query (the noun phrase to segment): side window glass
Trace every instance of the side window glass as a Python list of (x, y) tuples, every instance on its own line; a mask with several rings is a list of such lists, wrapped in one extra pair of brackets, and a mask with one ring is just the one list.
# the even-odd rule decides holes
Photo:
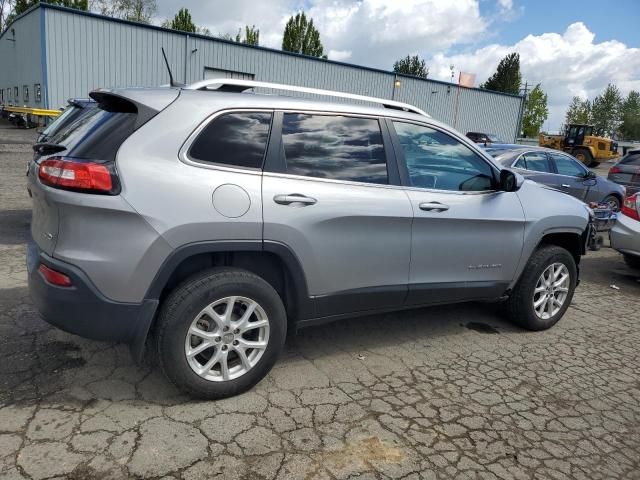
[(189, 157), (197, 161), (249, 168), (261, 168), (266, 148), (272, 114), (265, 112), (239, 112), (224, 114), (210, 122), (201, 132), (191, 146), (189, 152)]
[(524, 162), (526, 169), (532, 171), (548, 173), (551, 173), (551, 168), (550, 168), (546, 154), (542, 152), (527, 152), (522, 155), (521, 158)]
[(524, 169), (526, 169), (526, 163), (523, 157), (521, 156), (514, 165), (515, 168)]
[(494, 186), (493, 171), (489, 163), (465, 145), (449, 135), (428, 127), (409, 123), (394, 121), (393, 123), (401, 145), (408, 171), (411, 186), (443, 190), (458, 191), (480, 191), (491, 190)]
[(558, 174), (568, 176), (585, 176), (586, 170), (577, 161), (567, 156), (558, 154), (551, 154), (552, 159), (555, 163)]
[(282, 139), (287, 173), (312, 177), (381, 184), (388, 184), (387, 166), (382, 136), (378, 120), (365, 118), (331, 115), (314, 115), (298, 113), (283, 113)]

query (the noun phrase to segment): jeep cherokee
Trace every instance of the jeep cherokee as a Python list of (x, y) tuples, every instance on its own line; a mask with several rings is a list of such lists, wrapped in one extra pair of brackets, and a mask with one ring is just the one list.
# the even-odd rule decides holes
[[(590, 229), (589, 209), (581, 202), (502, 169), (468, 138), (410, 105), (362, 96), (251, 81), (207, 80), (183, 88), (99, 89), (90, 94), (98, 105), (38, 145), (29, 169), (29, 192), (33, 200), (32, 241), (27, 254), (30, 293), (44, 320), (64, 330), (93, 339), (128, 342), (137, 361), (143, 356), (145, 345), (153, 345), (164, 374), (183, 391), (202, 398), (223, 398), (249, 389), (268, 373), (284, 344), (287, 330), (345, 317), (438, 304), (483, 300), (501, 300), (511, 320), (526, 329), (541, 330), (553, 326), (566, 312), (578, 281), (578, 266)], [(247, 93), (252, 87), (311, 93), (321, 100)], [(321, 99), (336, 96), (341, 102)]]

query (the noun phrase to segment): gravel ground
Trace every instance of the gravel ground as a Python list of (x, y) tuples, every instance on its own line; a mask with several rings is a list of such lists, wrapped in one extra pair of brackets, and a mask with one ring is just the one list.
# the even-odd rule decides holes
[(503, 321), (494, 307), (478, 304), (439, 307), (364, 318), (304, 330), (287, 343), (286, 350), (271, 374), (249, 393), (219, 402), (194, 402), (175, 391), (155, 368), (135, 366), (125, 346), (91, 341), (61, 332), (40, 320), (28, 297), (24, 256), (30, 212), (24, 174), (35, 132), (15, 129), (0, 125), (0, 478), (117, 478), (136, 477), (253, 479), (496, 478), (583, 479), (640, 478), (640, 386), (639, 279), (610, 248), (588, 255), (583, 261), (583, 280), (564, 319), (549, 332), (526, 332)]

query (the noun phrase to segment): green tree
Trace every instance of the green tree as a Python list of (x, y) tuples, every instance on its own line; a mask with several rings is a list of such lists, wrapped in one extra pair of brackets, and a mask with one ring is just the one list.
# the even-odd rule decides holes
[(618, 88), (613, 84), (608, 84), (602, 93), (594, 99), (591, 110), (595, 134), (613, 137), (618, 131), (621, 121), (621, 115), (622, 97)]
[(523, 115), (522, 126), (525, 137), (536, 137), (549, 114), (547, 103), (548, 103), (548, 97), (541, 88), (541, 84), (537, 84), (533, 90), (529, 94), (525, 102), (525, 107)]
[(242, 29), (239, 30), (235, 38), (236, 42), (245, 44), (250, 45), (258, 46), (259, 44), (260, 31), (254, 25), (250, 27), (246, 24), (244, 31), (244, 38), (242, 38)]
[[(88, 0), (47, 0), (45, 3), (67, 7), (86, 11), (88, 8)], [(20, 15), (33, 6), (41, 2), (38, 0), (16, 0), (13, 8), (13, 12), (14, 17)]]
[(289, 18), (285, 28), (282, 45), (283, 50), (326, 59), (323, 46), (320, 39), (320, 33), (315, 27), (312, 19), (307, 20), (305, 13), (301, 12)]
[(148, 24), (157, 10), (156, 0), (93, 0), (92, 5), (92, 9), (97, 11), (102, 14), (108, 16)]
[(396, 73), (411, 75), (423, 78), (428, 78), (429, 70), (424, 59), (420, 59), (418, 55), (412, 56), (407, 55), (406, 57), (395, 62), (393, 66), (393, 71)]
[(569, 106), (565, 116), (565, 124), (568, 125), (573, 123), (582, 124), (589, 124), (592, 122), (591, 111), (591, 102), (578, 96), (574, 96)]
[(191, 15), (188, 9), (182, 7), (175, 16), (171, 23), (170, 28), (182, 31), (192, 33), (196, 33), (197, 29), (196, 25), (193, 23)]
[(511, 53), (502, 59), (499, 64), (495, 73), (483, 84), (479, 87), (489, 90), (513, 94), (519, 94), (521, 82), (520, 61), (519, 53)]
[(622, 123), (620, 129), (620, 133), (625, 140), (640, 140), (640, 93), (632, 89), (627, 96), (622, 105), (621, 111), (622, 115)]

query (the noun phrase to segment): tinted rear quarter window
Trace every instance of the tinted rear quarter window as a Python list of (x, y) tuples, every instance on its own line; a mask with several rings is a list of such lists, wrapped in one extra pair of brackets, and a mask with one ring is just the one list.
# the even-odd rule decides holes
[(379, 122), (375, 119), (334, 115), (317, 115), (290, 113), (284, 113), (283, 118), (282, 137), (287, 173), (298, 175), (339, 180), (384, 184), (388, 184), (388, 177), (385, 153)]
[(272, 114), (267, 112), (239, 112), (224, 114), (211, 121), (200, 133), (189, 150), (189, 157), (196, 161), (248, 168), (262, 168), (263, 161), (268, 139)]

